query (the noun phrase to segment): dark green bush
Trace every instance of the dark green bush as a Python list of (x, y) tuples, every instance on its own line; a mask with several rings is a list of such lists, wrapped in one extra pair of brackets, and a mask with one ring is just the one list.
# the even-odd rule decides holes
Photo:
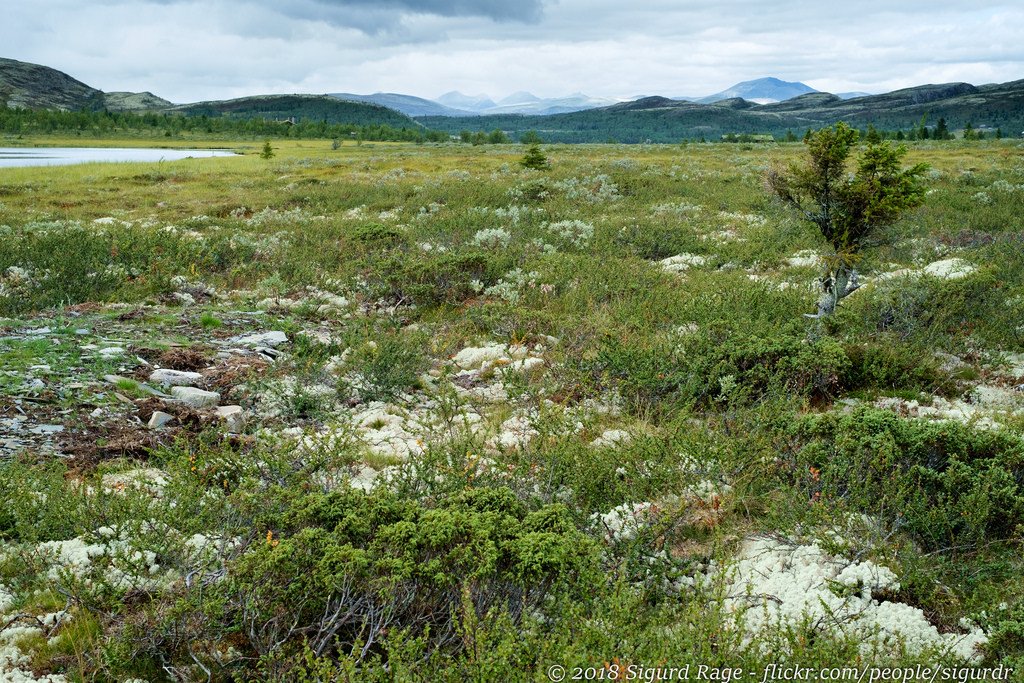
[(879, 516), (889, 525), (907, 530), (928, 550), (971, 548), (991, 540), (1001, 540), (1013, 537), (1024, 520), (1024, 444), (1018, 436), (1002, 430), (977, 430), (957, 422), (904, 419), (889, 411), (865, 408), (847, 414), (833, 413), (802, 418), (795, 423), (792, 434), (804, 444), (794, 455), (794, 476), (825, 504), (832, 500), (841, 501), (855, 509)]
[(477, 294), (470, 283), (477, 281), (487, 285), (494, 284), (506, 270), (498, 263), (498, 258), (481, 252), (461, 252), (432, 255), (422, 254), (411, 257), (388, 261), (379, 271), (391, 298), (410, 301), (418, 305), (434, 306), (443, 305), (457, 305)]
[(845, 344), (843, 349), (850, 362), (842, 378), (842, 383), (847, 390), (867, 389), (931, 391), (948, 381), (932, 356), (923, 354), (911, 347), (892, 343), (869, 342), (864, 344)]
[(334, 652), (358, 658), (377, 647), (390, 630), (408, 630), (412, 635), (428, 637), (434, 647), (458, 647), (456, 617), (466, 600), (480, 616), (494, 610), (504, 610), (515, 622), (527, 611), (540, 608), (550, 596), (585, 591), (595, 582), (596, 548), (572, 523), (564, 507), (551, 505), (531, 513), (508, 489), (474, 489), (444, 500), (433, 507), (386, 492), (337, 491), (298, 498), (284, 516), (284, 524), (253, 543), (234, 568), (230, 591), (237, 606), (237, 627), (261, 656), (282, 645), (299, 649), (307, 642), (317, 657)]
[(350, 237), (351, 241), (359, 251), (380, 251), (408, 247), (409, 239), (403, 231), (393, 227), (380, 224), (367, 224), (358, 226), (352, 233)]
[(623, 227), (616, 234), (613, 240), (616, 247), (644, 260), (658, 260), (686, 252), (701, 252), (701, 245), (693, 232), (682, 228), (677, 224), (658, 224), (649, 222), (645, 224), (635, 224)]
[(798, 336), (783, 334), (771, 339), (724, 332), (702, 331), (689, 336), (674, 346), (666, 343), (649, 346), (623, 343), (616, 339), (604, 339), (594, 361), (584, 363), (584, 367), (595, 377), (616, 382), (624, 396), (636, 405), (650, 405), (665, 401), (708, 407), (718, 400), (756, 400), (774, 392), (810, 399), (830, 398), (842, 387), (842, 379), (849, 367), (849, 361), (838, 343), (828, 338), (808, 341)]

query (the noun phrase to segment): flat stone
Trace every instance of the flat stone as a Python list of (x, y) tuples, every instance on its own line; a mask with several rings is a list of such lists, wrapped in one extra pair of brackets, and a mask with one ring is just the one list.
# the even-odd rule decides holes
[(97, 353), (104, 358), (114, 358), (122, 356), (125, 354), (125, 349), (121, 347), (110, 347), (104, 348)]
[(252, 348), (265, 347), (270, 348), (274, 348), (288, 341), (288, 337), (284, 332), (278, 331), (271, 331), (269, 332), (259, 333), (241, 336), (233, 339), (233, 343)]
[(30, 430), (31, 433), (41, 435), (59, 433), (64, 431), (64, 425), (45, 425), (40, 425)]
[(232, 433), (240, 433), (244, 428), (246, 422), (247, 416), (241, 406), (235, 405), (221, 406), (216, 408), (216, 415), (223, 420), (228, 431)]
[(192, 387), (176, 386), (171, 388), (171, 394), (173, 398), (190, 407), (198, 409), (215, 406), (219, 403), (220, 397), (220, 393), (206, 391)]
[(181, 371), (169, 369), (157, 369), (150, 375), (149, 380), (154, 383), (172, 386), (193, 386), (202, 380), (203, 376), (198, 372)]
[(160, 428), (176, 418), (172, 415), (161, 411), (155, 411), (152, 415), (147, 425), (150, 429)]

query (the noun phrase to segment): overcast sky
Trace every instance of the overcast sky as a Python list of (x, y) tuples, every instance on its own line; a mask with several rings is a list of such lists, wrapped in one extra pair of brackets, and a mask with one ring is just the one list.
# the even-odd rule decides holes
[(522, 89), (546, 98), (580, 91), (592, 96), (626, 99), (640, 95), (699, 96), (717, 92), (739, 81), (768, 76), (806, 83), (820, 90), (881, 92), (924, 83), (967, 81), (976, 84), (1024, 79), (1024, 2), (921, 0), (799, 0), (273, 0), (4, 0), (0, 34), (0, 56), (52, 66), (100, 90), (147, 90), (178, 103), (267, 93), (396, 92), (432, 98), (451, 90), (499, 98)]

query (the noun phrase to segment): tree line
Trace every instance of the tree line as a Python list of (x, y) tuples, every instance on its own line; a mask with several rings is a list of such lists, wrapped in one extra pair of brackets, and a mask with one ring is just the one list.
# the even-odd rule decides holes
[(309, 139), (348, 139), (376, 141), (440, 142), (449, 140), (449, 133), (419, 127), (398, 127), (381, 123), (334, 123), (304, 119), (291, 122), (259, 117), (245, 118), (226, 116), (212, 116), (204, 114), (194, 116), (150, 112), (72, 111), (38, 110), (0, 107), (0, 133), (8, 135), (59, 134), (84, 135), (103, 137), (127, 133), (169, 137), (181, 135), (242, 138), (263, 137)]

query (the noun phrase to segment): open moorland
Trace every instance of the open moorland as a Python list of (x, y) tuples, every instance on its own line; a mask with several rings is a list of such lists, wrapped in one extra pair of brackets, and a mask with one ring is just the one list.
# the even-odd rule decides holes
[(864, 283), (827, 318), (813, 319), (825, 244), (816, 229), (771, 197), (763, 184), (769, 164), (803, 159), (802, 143), (544, 146), (550, 169), (525, 170), (521, 146), (275, 140), (272, 158), (261, 158), (260, 142), (222, 142), (242, 157), (0, 170), (0, 679), (7, 681), (542, 681), (559, 679), (654, 680), (654, 667), (707, 666), (718, 679), (762, 679), (766, 666), (943, 667), (954, 676), (1024, 664), (1024, 151), (1019, 140), (912, 143), (904, 163), (927, 162), (925, 203), (892, 226), (856, 265)]

